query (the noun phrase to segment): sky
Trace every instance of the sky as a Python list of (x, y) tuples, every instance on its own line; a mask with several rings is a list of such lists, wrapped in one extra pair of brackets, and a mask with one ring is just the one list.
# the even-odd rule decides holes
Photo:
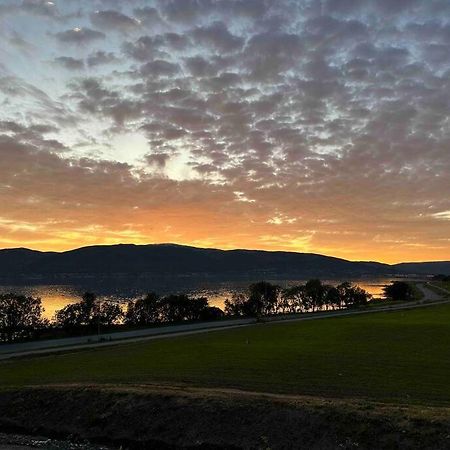
[(0, 247), (26, 247), (41, 250), (65, 250), (87, 245), (126, 243), (144, 244), (166, 242), (227, 249), (243, 248), (321, 253), (351, 259), (389, 262), (450, 259), (450, 4), (448, 0), (163, 0), (149, 1), (83, 0), (0, 0)]

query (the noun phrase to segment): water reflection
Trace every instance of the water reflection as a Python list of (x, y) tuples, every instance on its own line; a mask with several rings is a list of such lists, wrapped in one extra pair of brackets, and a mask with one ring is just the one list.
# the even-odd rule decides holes
[[(147, 292), (154, 291), (162, 295), (170, 293), (187, 293), (191, 295), (204, 296), (208, 298), (211, 305), (223, 309), (225, 299), (230, 298), (234, 292), (244, 292), (250, 283), (260, 280), (242, 280), (234, 281), (191, 278), (181, 279), (157, 279), (148, 280), (137, 278), (115, 280), (111, 279), (102, 279), (75, 281), (65, 284), (26, 284), (12, 283), (0, 285), (0, 293), (12, 292), (41, 298), (45, 310), (44, 317), (53, 318), (55, 311), (70, 303), (78, 302), (85, 291), (95, 292), (100, 298), (124, 302), (146, 294)], [(363, 288), (375, 298), (381, 297), (383, 287), (396, 278), (377, 278), (379, 279), (349, 280)], [(266, 280), (277, 284), (284, 288), (297, 284), (303, 284), (308, 280)], [(322, 280), (327, 284), (336, 285), (345, 280)]]

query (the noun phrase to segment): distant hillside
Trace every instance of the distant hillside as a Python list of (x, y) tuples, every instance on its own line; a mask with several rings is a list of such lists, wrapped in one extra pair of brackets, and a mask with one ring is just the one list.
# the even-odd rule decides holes
[(438, 261), (436, 262), (430, 262), (408, 263), (403, 263), (397, 264), (393, 266), (401, 273), (422, 275), (423, 274), (441, 274), (450, 275), (450, 261)]
[(54, 254), (50, 252), (42, 252), (31, 250), (24, 248), (17, 248), (13, 249), (4, 249), (0, 250), (0, 275), (14, 273), (12, 274), (27, 273), (29, 268), (33, 265), (38, 264), (40, 260), (46, 256)]
[(60, 276), (67, 274), (82, 276), (101, 274), (124, 274), (135, 275), (146, 274), (154, 276), (165, 275), (184, 276), (201, 274), (228, 277), (257, 276), (262, 278), (295, 277), (307, 278), (312, 277), (330, 278), (391, 275), (407, 273), (450, 273), (450, 262), (402, 264), (392, 266), (374, 262), (354, 262), (332, 257), (310, 253), (278, 252), (251, 250), (228, 250), (208, 249), (169, 244), (141, 245), (122, 245), (85, 247), (65, 252), (40, 252), (24, 249), (12, 249), (0, 250), (0, 276)]

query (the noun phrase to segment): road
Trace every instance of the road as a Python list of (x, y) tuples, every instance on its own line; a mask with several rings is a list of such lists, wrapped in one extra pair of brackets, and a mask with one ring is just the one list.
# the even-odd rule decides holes
[[(131, 331), (103, 334), (92, 336), (87, 336), (29, 342), (13, 344), (0, 345), (0, 360), (51, 353), (93, 348), (152, 340), (170, 337), (182, 336), (247, 326), (258, 324), (255, 318), (242, 318), (211, 322), (156, 327)], [(416, 284), (423, 293), (425, 297), (419, 301), (395, 305), (375, 307), (359, 310), (350, 310), (330, 311), (289, 315), (280, 315), (264, 318), (264, 323), (274, 323), (295, 321), (314, 320), (325, 318), (347, 316), (410, 309), (450, 302), (423, 284)]]

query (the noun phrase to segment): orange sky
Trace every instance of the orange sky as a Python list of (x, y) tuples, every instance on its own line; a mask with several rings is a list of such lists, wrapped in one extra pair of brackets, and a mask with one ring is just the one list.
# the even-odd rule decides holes
[[(428, 217), (406, 224), (399, 217), (383, 218), (382, 223), (372, 219), (375, 215), (369, 208), (359, 215), (342, 208), (330, 209), (323, 215), (321, 205), (289, 210), (288, 215), (275, 212), (280, 205), (276, 198), (250, 202), (237, 199), (228, 189), (209, 187), (201, 182), (179, 182), (150, 179), (132, 187), (128, 185), (115, 186), (111, 180), (102, 180), (98, 186), (95, 173), (76, 172), (81, 183), (71, 186), (70, 174), (72, 167), (56, 184), (42, 183), (41, 178), (19, 181), (19, 187), (11, 191), (11, 199), (3, 192), (3, 205), (0, 221), (0, 247), (27, 247), (40, 250), (65, 250), (93, 244), (133, 243), (140, 244), (170, 242), (189, 245), (227, 249), (238, 248), (315, 252), (355, 260), (374, 260), (391, 263), (408, 261), (449, 259), (446, 221)], [(165, 202), (170, 197), (170, 205)]]

